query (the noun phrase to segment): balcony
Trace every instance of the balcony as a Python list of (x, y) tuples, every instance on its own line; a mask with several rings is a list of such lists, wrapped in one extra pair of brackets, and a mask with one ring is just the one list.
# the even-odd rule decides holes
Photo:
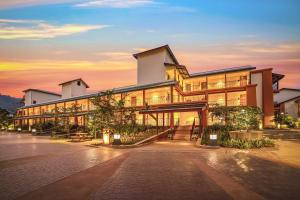
[(246, 106), (246, 98), (242, 98), (238, 99), (228, 99), (227, 102), (227, 106)]
[(237, 87), (242, 87), (247, 85), (247, 80), (234, 80), (230, 81), (227, 81), (226, 84), (226, 88)]
[(128, 99), (130, 100), (125, 100), (125, 107), (130, 107), (143, 106), (143, 100), (141, 99)]
[(172, 102), (170, 101), (170, 96), (154, 96), (150, 98), (146, 98), (145, 100), (147, 104), (148, 102), (148, 106), (149, 105), (164, 104)]

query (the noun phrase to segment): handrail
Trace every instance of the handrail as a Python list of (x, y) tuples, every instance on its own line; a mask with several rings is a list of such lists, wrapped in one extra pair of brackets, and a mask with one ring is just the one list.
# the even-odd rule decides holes
[(194, 118), (192, 128), (190, 134), (190, 142), (192, 140), (192, 136), (195, 126), (195, 122), (196, 118)]

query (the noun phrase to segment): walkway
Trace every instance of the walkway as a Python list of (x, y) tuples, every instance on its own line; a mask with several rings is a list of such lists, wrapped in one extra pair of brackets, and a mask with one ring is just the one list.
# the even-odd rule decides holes
[[(198, 148), (187, 142), (159, 142), (136, 149), (115, 149), (86, 147), (80, 143), (74, 144), (53, 141), (43, 138), (38, 138), (30, 136), (8, 135), (0, 135), (0, 199), (124, 199), (162, 199), (166, 200), (171, 199), (254, 199), (298, 199), (300, 192), (300, 165), (289, 160), (280, 159), (283, 155), (279, 149), (246, 151), (227, 149), (206, 149)], [(298, 152), (300, 144), (295, 142), (295, 146)], [(283, 149), (291, 147), (285, 145)]]

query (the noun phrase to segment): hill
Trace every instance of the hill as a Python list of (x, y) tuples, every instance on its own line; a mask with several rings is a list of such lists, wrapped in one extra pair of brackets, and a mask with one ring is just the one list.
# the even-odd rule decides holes
[(1, 95), (0, 93), (0, 108), (1, 108), (5, 109), (11, 113), (15, 113), (17, 109), (18, 108), (24, 105), (21, 102), (22, 99), (21, 98), (17, 98), (6, 95)]

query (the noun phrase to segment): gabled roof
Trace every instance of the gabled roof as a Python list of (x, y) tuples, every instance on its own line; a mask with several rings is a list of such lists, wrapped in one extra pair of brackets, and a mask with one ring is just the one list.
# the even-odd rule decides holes
[(168, 53), (169, 53), (175, 64), (179, 64), (179, 63), (176, 58), (169, 46), (170, 45), (165, 45), (155, 48), (145, 51), (139, 53), (133, 54), (133, 58), (134, 56), (137, 60), (138, 56), (153, 52), (154, 51), (160, 50), (162, 49), (166, 49)]
[(300, 95), (295, 97), (279, 102), (275, 102), (275, 104), (278, 104), (276, 105), (284, 103), (291, 101), (294, 101), (298, 103), (300, 99)]
[(276, 73), (272, 73), (272, 82), (273, 84), (279, 81), (284, 78), (284, 75)]
[(285, 90), (296, 91), (300, 92), (300, 89), (290, 88), (281, 88), (279, 91)]
[(76, 79), (64, 82), (59, 84), (60, 85), (62, 85), (70, 83), (76, 81), (81, 81), (83, 83), (85, 83), (83, 84), (87, 87), (85, 88), (89, 88), (89, 86), (86, 82), (81, 79), (83, 78), (79, 78), (77, 79)]
[(34, 91), (42, 93), (49, 94), (61, 97), (61, 94), (56, 93), (48, 91), (38, 89), (34, 89), (30, 88), (25, 90), (22, 92)]
[[(171, 80), (172, 81), (167, 81), (155, 83), (140, 85), (136, 85), (124, 87), (109, 89), (107, 90), (111, 90), (114, 93), (122, 93), (140, 90), (144, 89), (148, 89), (162, 87), (166, 86), (173, 85), (177, 84), (177, 81)], [(24, 106), (20, 108), (26, 108), (40, 106), (56, 103), (66, 102), (67, 101), (71, 101), (89, 98), (92, 98), (100, 95), (101, 97), (106, 90), (102, 90), (104, 91), (101, 91), (93, 93), (80, 96), (62, 99), (55, 100), (41, 103), (32, 105)]]
[(250, 66), (243, 66), (239, 67), (236, 67), (228, 68), (217, 70), (208, 71), (204, 72), (194, 73), (189, 76), (193, 77), (202, 76), (218, 74), (222, 73), (233, 72), (249, 70), (253, 70), (257, 68), (256, 67)]
[(190, 77), (190, 75), (186, 67), (187, 66), (176, 64), (168, 63), (164, 63), (165, 66), (173, 66), (177, 68), (184, 78), (186, 78)]

